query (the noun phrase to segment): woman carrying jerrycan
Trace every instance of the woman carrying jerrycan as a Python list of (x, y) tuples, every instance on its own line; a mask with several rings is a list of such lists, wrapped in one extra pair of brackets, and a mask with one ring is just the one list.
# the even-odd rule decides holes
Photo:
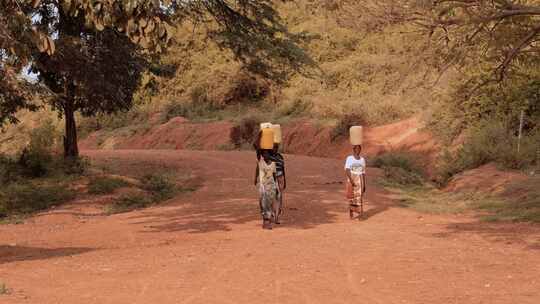
[(283, 190), (286, 188), (285, 169), (283, 156), (279, 152), (279, 145), (281, 142), (281, 130), (279, 125), (273, 125), (270, 123), (262, 123), (260, 131), (254, 144), (257, 154), (257, 164), (254, 183), (259, 189), (259, 200), (261, 212), (263, 219), (263, 229), (272, 229), (272, 219), (274, 224), (280, 224), (279, 218), (282, 213)]
[(359, 218), (363, 217), (363, 196), (366, 190), (366, 179), (365, 181), (366, 164), (365, 159), (361, 156), (362, 146), (362, 126), (354, 126), (350, 128), (350, 142), (353, 148), (353, 154), (347, 157), (345, 164), (345, 174), (347, 178), (346, 187), (346, 197), (349, 201), (349, 210), (350, 218), (353, 219), (355, 211), (360, 214)]

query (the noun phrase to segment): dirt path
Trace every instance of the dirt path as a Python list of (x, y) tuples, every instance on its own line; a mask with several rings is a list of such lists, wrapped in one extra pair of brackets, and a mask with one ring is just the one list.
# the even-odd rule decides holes
[(138, 151), (88, 151), (89, 156), (100, 159), (144, 161), (151, 160), (182, 170), (187, 168), (198, 174), (205, 185), (194, 193), (173, 200), (167, 205), (119, 215), (105, 216), (86, 213), (73, 206), (40, 215), (21, 225), (0, 225), (0, 279), (12, 292), (8, 295), (0, 295), (0, 303), (115, 303), (385, 303), (540, 303), (540, 230), (534, 226), (478, 224), (473, 218), (424, 215), (395, 206), (387, 194), (374, 184), (375, 169), (370, 170), (368, 218), (363, 221), (350, 221), (343, 201), (341, 161), (295, 156), (287, 156), (290, 182), (283, 225), (271, 231), (262, 230), (253, 185), (253, 154), (237, 152)]

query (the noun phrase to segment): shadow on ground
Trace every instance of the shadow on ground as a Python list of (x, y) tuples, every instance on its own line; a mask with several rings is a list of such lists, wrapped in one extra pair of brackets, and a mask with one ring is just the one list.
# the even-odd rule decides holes
[(496, 223), (482, 222), (480, 220), (471, 222), (455, 223), (447, 225), (445, 232), (435, 234), (436, 237), (451, 237), (455, 234), (477, 234), (482, 236), (486, 239), (495, 242), (502, 242), (508, 244), (517, 244), (522, 245), (530, 249), (540, 250), (540, 226), (527, 223)]
[[(222, 199), (218, 196), (207, 193), (203, 193), (204, 201), (197, 199), (197, 194), (188, 202), (176, 205), (177, 208), (159, 208), (145, 211), (130, 218), (137, 220), (135, 224), (142, 225), (146, 228), (145, 232), (174, 232), (205, 233), (219, 231), (230, 231), (236, 225), (252, 222), (254, 226), (260, 225), (262, 221), (259, 212), (257, 196), (247, 196), (240, 193), (228, 193), (226, 197), (235, 197), (230, 199)], [(311, 186), (304, 189), (296, 188), (286, 191), (284, 205), (284, 213), (282, 217), (282, 225), (276, 227), (286, 229), (311, 229), (321, 225), (337, 222), (339, 217), (348, 216), (348, 204), (343, 198), (344, 193), (339, 185), (317, 185), (316, 190)], [(367, 194), (368, 203), (362, 220), (368, 220), (372, 217), (385, 211), (392, 205), (385, 196), (379, 191)]]
[(45, 248), (33, 247), (17, 246), (0, 245), (0, 264), (4, 264), (9, 263), (23, 261), (40, 260), (49, 259), (58, 257), (71, 256), (81, 254), (92, 251), (97, 250), (93, 248), (75, 247), (53, 248)]

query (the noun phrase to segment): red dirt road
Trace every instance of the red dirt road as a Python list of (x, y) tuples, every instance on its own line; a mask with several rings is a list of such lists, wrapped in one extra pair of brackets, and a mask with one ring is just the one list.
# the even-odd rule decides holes
[(165, 205), (119, 215), (107, 216), (89, 212), (82, 206), (69, 205), (35, 217), (20, 225), (0, 225), (0, 281), (10, 289), (10, 295), (0, 295), (0, 303), (77, 303), (121, 304), (126, 303), (329, 303), (520, 303), (540, 304), (540, 228), (530, 225), (482, 224), (472, 217), (425, 215), (396, 206), (391, 197), (374, 183), (375, 169), (369, 170), (368, 189), (369, 213), (363, 221), (349, 220), (342, 189), (342, 162), (334, 160), (287, 155), (289, 187), (286, 197), (286, 211), (282, 225), (271, 231), (262, 230), (253, 180), (254, 155), (242, 152), (146, 151), (90, 151), (85, 154), (95, 159), (138, 162), (151, 160), (180, 170), (191, 169), (204, 183), (196, 192), (173, 199)]

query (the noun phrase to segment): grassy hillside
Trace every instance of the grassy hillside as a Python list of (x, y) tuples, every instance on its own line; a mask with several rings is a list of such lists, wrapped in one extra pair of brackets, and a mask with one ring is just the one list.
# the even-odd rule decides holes
[(292, 33), (302, 34), (305, 38), (300, 45), (314, 64), (304, 73), (296, 74), (279, 84), (248, 72), (242, 64), (235, 60), (231, 52), (217, 47), (212, 41), (205, 39), (207, 31), (203, 27), (190, 24), (178, 29), (175, 44), (153, 67), (146, 75), (137, 97), (139, 105), (135, 111), (148, 113), (162, 111), (165, 119), (177, 116), (186, 116), (192, 119), (237, 119), (252, 112), (261, 113), (274, 119), (282, 119), (288, 116), (303, 116), (334, 122), (347, 113), (354, 113), (363, 123), (378, 124), (390, 122), (412, 115), (425, 107), (438, 92), (436, 88), (426, 86), (429, 75), (421, 63), (411, 59), (419, 52), (423, 37), (402, 26), (369, 24), (377, 21), (368, 16), (359, 16), (353, 24), (340, 14), (333, 12), (310, 1), (297, 1), (279, 5), (284, 22)]
[[(379, 124), (394, 121), (411, 115), (424, 108), (436, 93), (435, 88), (425, 88), (426, 69), (413, 60), (424, 38), (416, 34), (403, 34), (410, 30), (402, 26), (384, 25), (369, 15), (347, 16), (315, 1), (303, 0), (278, 4), (278, 9), (288, 30), (304, 38), (300, 45), (313, 64), (303, 74), (296, 74), (280, 83), (266, 79), (248, 72), (243, 64), (237, 61), (230, 50), (221, 49), (207, 37), (207, 29), (200, 25), (188, 24), (177, 29), (174, 44), (165, 55), (157, 60), (143, 78), (134, 109), (128, 113), (81, 120), (81, 135), (85, 136), (88, 132), (101, 129), (112, 130), (129, 126), (128, 134), (164, 121), (176, 116), (185, 116), (193, 120), (214, 120), (229, 119), (238, 120), (247, 115), (259, 114), (267, 119), (282, 120), (298, 116), (308, 117), (332, 124), (348, 113), (354, 113), (356, 118), (365, 124)], [(24, 114), (21, 125), (17, 126), (17, 142), (25, 142), (25, 131), (48, 114), (30, 115)], [(3, 134), (1, 150), (12, 150), (11, 143), (14, 136)], [(287, 52), (299, 52), (292, 47)]]
[(332, 12), (309, 1), (297, 1), (282, 4), (279, 10), (292, 33), (305, 33), (308, 38), (302, 45), (308, 55), (315, 63), (306, 76), (297, 74), (282, 85), (276, 85), (245, 73), (241, 64), (235, 62), (230, 53), (220, 50), (210, 42), (204, 42), (204, 29), (186, 27), (179, 30), (176, 38), (179, 43), (162, 61), (163, 66), (178, 66), (173, 78), (151, 77), (157, 84), (157, 94), (149, 98), (154, 103), (175, 104), (201, 100), (201, 94), (206, 102), (213, 103), (217, 108), (241, 102), (245, 105), (259, 107), (261, 111), (277, 112), (275, 116), (304, 115), (320, 119), (338, 119), (346, 113), (353, 112), (362, 118), (365, 123), (374, 124), (385, 123), (411, 115), (427, 105), (435, 92), (433, 88), (425, 88), (425, 69), (413, 60), (424, 38), (414, 34), (402, 34), (409, 30), (401, 26), (391, 26), (369, 27), (370, 17), (362, 17), (354, 24), (350, 24), (341, 14)]
[[(284, 123), (298, 118), (309, 119), (319, 126), (329, 126), (346, 133), (348, 123), (359, 123), (372, 126), (396, 121), (419, 113), (430, 115), (431, 128), (447, 135), (450, 143), (460, 134), (469, 138), (459, 138), (470, 145), (481, 142), (480, 137), (490, 142), (491, 138), (507, 148), (503, 154), (494, 151), (504, 151), (492, 145), (477, 144), (471, 159), (469, 149), (461, 149), (454, 155), (446, 153), (442, 161), (445, 176), (492, 161), (498, 161), (512, 168), (534, 166), (538, 161), (538, 145), (535, 140), (540, 132), (535, 131), (534, 116), (529, 116), (527, 146), (515, 154), (515, 120), (496, 131), (475, 128), (464, 130), (468, 123), (478, 121), (496, 110), (505, 115), (507, 107), (500, 107), (502, 97), (508, 105), (523, 98), (494, 84), (493, 91), (464, 103), (460, 95), (460, 89), (449, 72), (439, 82), (425, 59), (430, 54), (425, 48), (426, 37), (415, 28), (401, 24), (396, 24), (374, 16), (367, 10), (374, 1), (358, 1), (355, 7), (339, 10), (328, 1), (295, 1), (279, 2), (278, 9), (290, 32), (302, 38), (299, 43), (301, 51), (294, 46), (280, 50), (312, 63), (302, 73), (290, 74), (278, 81), (266, 79), (251, 72), (226, 49), (220, 49), (215, 42), (208, 38), (208, 27), (188, 23), (176, 30), (175, 42), (165, 55), (155, 61), (145, 74), (135, 98), (135, 105), (131, 111), (111, 116), (100, 116), (92, 118), (79, 118), (79, 134), (81, 138), (94, 131), (99, 131), (98, 146), (112, 136), (128, 138), (136, 134), (144, 134), (154, 126), (178, 116), (185, 117), (195, 122), (225, 120), (238, 124), (251, 117), (251, 121), (264, 120)], [(0, 151), (16, 151), (28, 141), (27, 131), (51, 113), (22, 115), (23, 124), (8, 128), (7, 133), (0, 135)], [(518, 86), (510, 86), (517, 92), (529, 92)], [(522, 87), (535, 88), (528, 82), (523, 82)], [(55, 119), (55, 124), (61, 132), (61, 124)]]

